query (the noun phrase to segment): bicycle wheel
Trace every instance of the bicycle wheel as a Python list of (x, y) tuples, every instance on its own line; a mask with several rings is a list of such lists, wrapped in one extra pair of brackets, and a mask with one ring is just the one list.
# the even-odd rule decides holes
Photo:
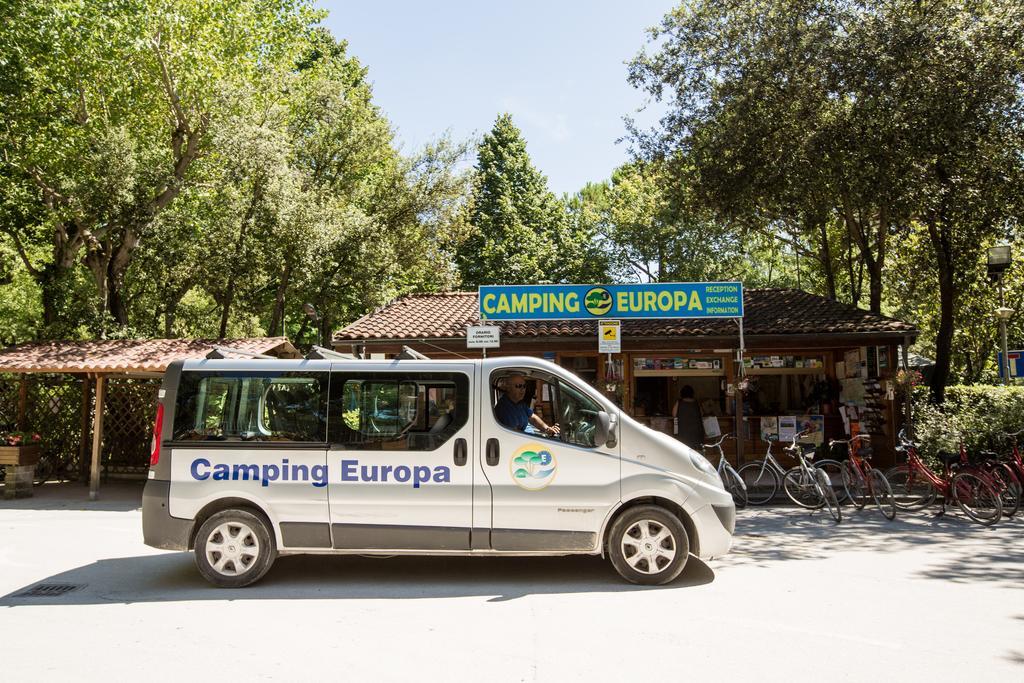
[(843, 484), (842, 473), (845, 461), (841, 462), (836, 460), (828, 459), (823, 459), (814, 462), (814, 467), (825, 472), (828, 476), (837, 500), (841, 503), (847, 499), (847, 493)]
[(721, 474), (726, 489), (732, 496), (737, 509), (742, 509), (747, 506), (748, 498), (745, 484), (735, 469), (727, 465)]
[(842, 521), (842, 512), (834, 490), (831, 485), (831, 480), (827, 473), (821, 470), (815, 469), (814, 474), (817, 484), (818, 495), (822, 498), (823, 503), (837, 524)]
[(749, 463), (742, 466), (738, 472), (746, 488), (747, 496), (748, 505), (761, 505), (770, 502), (776, 494), (779, 484), (778, 476), (773, 469), (762, 460)]
[(952, 496), (959, 508), (973, 520), (988, 527), (998, 521), (1002, 515), (1002, 505), (999, 494), (989, 482), (973, 473), (969, 472), (962, 472), (955, 474), (951, 482)]
[(868, 485), (872, 497), (880, 512), (890, 521), (895, 519), (897, 509), (894, 496), (889, 482), (883, 473), (879, 469), (871, 468), (868, 473)]
[(885, 475), (890, 484), (894, 497), (895, 504), (899, 509), (908, 510), (920, 509), (928, 506), (934, 501), (938, 493), (934, 485), (919, 472), (904, 465), (888, 470)]
[(863, 509), (868, 500), (868, 484), (857, 468), (848, 460), (844, 462), (842, 473), (842, 479), (847, 496), (856, 509)]
[(1002, 515), (1009, 518), (1014, 516), (1019, 510), (1021, 503), (1021, 485), (1010, 467), (1002, 463), (996, 463), (989, 473), (997, 487), (1003, 508)]
[[(809, 509), (817, 509), (824, 505), (825, 501), (819, 490), (817, 475), (815, 475), (816, 469), (811, 469), (805, 472), (801, 467), (797, 466), (787, 471), (783, 478), (783, 487), (786, 494), (794, 503), (801, 507)], [(827, 488), (832, 489), (827, 474), (821, 473), (827, 483)]]

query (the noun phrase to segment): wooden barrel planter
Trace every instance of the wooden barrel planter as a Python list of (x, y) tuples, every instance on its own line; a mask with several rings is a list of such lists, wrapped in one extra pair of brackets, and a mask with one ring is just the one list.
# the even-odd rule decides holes
[(38, 442), (22, 445), (0, 445), (0, 465), (5, 466), (5, 476), (4, 499), (10, 499), (28, 497), (32, 496), (33, 480), (35, 468), (40, 458), (41, 446)]

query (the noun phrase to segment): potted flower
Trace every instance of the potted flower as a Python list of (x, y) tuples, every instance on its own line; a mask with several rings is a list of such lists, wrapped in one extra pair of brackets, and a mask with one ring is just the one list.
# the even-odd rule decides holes
[(35, 432), (17, 431), (0, 431), (0, 465), (26, 466), (38, 464), (41, 450), (41, 435)]

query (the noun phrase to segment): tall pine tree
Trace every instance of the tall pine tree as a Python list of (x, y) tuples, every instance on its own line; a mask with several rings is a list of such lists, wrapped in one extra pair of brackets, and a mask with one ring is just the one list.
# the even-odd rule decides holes
[(587, 257), (592, 249), (592, 240), (570, 227), (565, 207), (548, 189), (546, 178), (531, 164), (521, 132), (507, 113), (498, 117), (490, 133), (486, 134), (479, 146), (475, 178), (469, 208), (470, 235), (460, 248), (457, 259), (463, 285), (469, 288), (484, 284), (531, 284), (545, 281), (563, 282), (580, 278), (591, 279), (604, 273), (603, 260)]

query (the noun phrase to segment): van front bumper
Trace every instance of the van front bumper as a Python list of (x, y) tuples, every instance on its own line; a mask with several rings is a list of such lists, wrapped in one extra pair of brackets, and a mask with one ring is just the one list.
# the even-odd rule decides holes
[(729, 552), (732, 544), (732, 538), (735, 527), (735, 506), (731, 503), (719, 506), (706, 505), (699, 509), (692, 517), (697, 529), (699, 546), (699, 558), (706, 560), (723, 556)]
[(148, 480), (143, 491), (142, 515), (144, 542), (150, 546), (162, 549), (188, 551), (189, 547), (194, 521), (172, 517), (169, 513), (169, 481)]

